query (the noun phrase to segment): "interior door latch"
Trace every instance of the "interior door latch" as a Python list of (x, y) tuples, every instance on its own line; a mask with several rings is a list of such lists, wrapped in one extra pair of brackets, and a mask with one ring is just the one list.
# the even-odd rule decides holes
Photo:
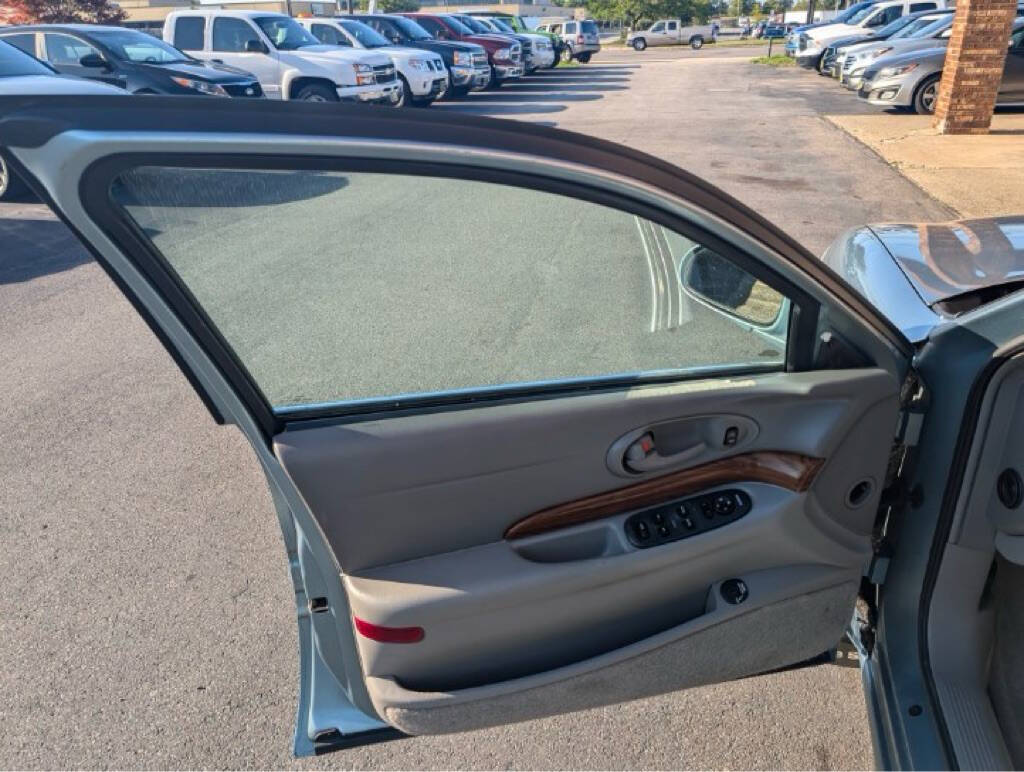
[(639, 472), (645, 472), (679, 464), (704, 453), (708, 448), (707, 444), (701, 441), (683, 449), (668, 455), (661, 455), (656, 448), (652, 432), (647, 432), (628, 446), (624, 459), (624, 464), (628, 469)]

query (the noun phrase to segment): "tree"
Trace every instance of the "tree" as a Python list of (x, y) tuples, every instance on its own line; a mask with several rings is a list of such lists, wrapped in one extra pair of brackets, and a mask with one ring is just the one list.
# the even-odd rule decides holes
[(109, 0), (5, 0), (13, 13), (12, 23), (82, 23), (117, 24), (125, 20), (126, 14), (119, 6)]
[(384, 13), (392, 13), (415, 12), (420, 10), (420, 3), (415, 0), (378, 0), (377, 5), (378, 11)]

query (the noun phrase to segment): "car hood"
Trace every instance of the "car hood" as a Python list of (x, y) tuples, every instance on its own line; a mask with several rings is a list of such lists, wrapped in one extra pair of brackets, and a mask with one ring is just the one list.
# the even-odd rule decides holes
[(168, 76), (181, 75), (214, 83), (233, 83), (243, 81), (255, 81), (255, 76), (244, 70), (226, 65), (215, 63), (208, 64), (196, 62), (179, 62), (163, 64), (155, 63), (133, 62), (132, 66), (145, 71), (159, 72)]
[[(404, 61), (416, 58), (435, 61), (441, 57), (437, 54), (427, 49), (423, 49), (399, 46), (383, 46), (366, 50), (378, 53), (382, 53), (392, 58)], [(433, 56), (425, 56), (426, 53), (431, 53)]]
[(945, 60), (947, 43), (942, 40), (942, 44), (929, 48), (901, 52), (895, 51), (875, 60), (871, 64), (872, 69), (915, 62), (921, 63), (932, 62), (940, 64)]
[(944, 223), (871, 225), (870, 229), (901, 269), (926, 304), (932, 306), (962, 294), (1009, 283), (1024, 280), (1024, 215), (955, 221)]
[(114, 86), (69, 76), (57, 75), (32, 75), (30, 76), (10, 76), (0, 77), (0, 95), (108, 95), (112, 94), (127, 95), (125, 90)]
[(831, 41), (829, 45), (837, 49), (855, 46), (864, 43), (871, 43), (881, 39), (873, 36), (865, 35), (851, 35)]

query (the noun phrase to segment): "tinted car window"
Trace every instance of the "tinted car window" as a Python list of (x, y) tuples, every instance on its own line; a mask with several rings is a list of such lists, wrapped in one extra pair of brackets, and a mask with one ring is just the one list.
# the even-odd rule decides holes
[(0, 42), (0, 77), (5, 77), (37, 75), (54, 75), (54, 71), (32, 57), (15, 47), (4, 42), (9, 36), (5, 36)]
[(420, 18), (416, 21), (433, 37), (439, 39), (446, 39), (451, 35), (442, 23), (430, 18)]
[(375, 48), (389, 45), (389, 41), (375, 30), (362, 22), (345, 20), (340, 23), (344, 30), (357, 39), (360, 44), (368, 48)]
[(79, 38), (64, 34), (56, 33), (45, 33), (44, 38), (44, 46), (47, 60), (56, 66), (78, 66), (82, 57), (91, 54), (100, 54), (97, 49)]
[(214, 51), (233, 52), (244, 52), (247, 41), (261, 42), (259, 36), (249, 23), (241, 19), (226, 17), (217, 17), (213, 22), (212, 47)]
[(576, 23), (565, 23), (565, 33), (570, 34), (574, 34), (576, 31)]
[(322, 24), (313, 24), (311, 28), (312, 33), (320, 42), (330, 45), (351, 46), (351, 43), (343, 33), (330, 25)]
[(922, 2), (920, 3), (912, 3), (910, 6), (910, 13), (921, 11), (931, 10), (936, 8), (936, 4), (932, 2)]
[(110, 49), (114, 56), (118, 58), (140, 63), (164, 63), (181, 62), (189, 59), (183, 53), (170, 45), (147, 34), (128, 30), (102, 31), (93, 33), (98, 41)]
[[(582, 21), (581, 24), (581, 32), (588, 34), (598, 34), (598, 29), (596, 23), (592, 21)], [(671, 28), (674, 28), (674, 25), (670, 25)]]
[(190, 50), (201, 51), (204, 47), (204, 29), (205, 19), (201, 17), (180, 17), (175, 20), (173, 39), (176, 46), (183, 50)]
[(457, 18), (450, 16), (446, 16), (445, 21), (460, 35), (465, 36), (474, 34), (470, 28), (460, 22)]
[(4, 35), (2, 38), (5, 42), (18, 48), (31, 56), (35, 56), (35, 33), (22, 33), (16, 34)]
[[(275, 408), (407, 395), (613, 379), (661, 378), (702, 368), (783, 368), (788, 319), (782, 295), (712, 250), (644, 218), (573, 197), (495, 183), (382, 173), (244, 170), (146, 167), (123, 174), (111, 192), (176, 272)], [(484, 229), (454, 229), (443, 219), (417, 216), (423, 200), (448, 211), (467, 211), (485, 201), (507, 221), (531, 223), (527, 234), (510, 232), (498, 218)], [(389, 218), (373, 217), (381, 201), (389, 201)], [(752, 322), (740, 326), (711, 305)], [(581, 271), (587, 274), (586, 290), (581, 290)]]

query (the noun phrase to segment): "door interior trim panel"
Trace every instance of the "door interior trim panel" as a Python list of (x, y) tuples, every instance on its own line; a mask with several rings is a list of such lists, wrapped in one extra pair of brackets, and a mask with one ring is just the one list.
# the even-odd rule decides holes
[(794, 492), (803, 492), (809, 489), (825, 460), (794, 453), (775, 451), (762, 451), (733, 456), (636, 483), (632, 485), (558, 505), (532, 514), (512, 525), (505, 533), (505, 539), (513, 540), (579, 524), (700, 492), (716, 486), (742, 482), (757, 482), (775, 485)]

